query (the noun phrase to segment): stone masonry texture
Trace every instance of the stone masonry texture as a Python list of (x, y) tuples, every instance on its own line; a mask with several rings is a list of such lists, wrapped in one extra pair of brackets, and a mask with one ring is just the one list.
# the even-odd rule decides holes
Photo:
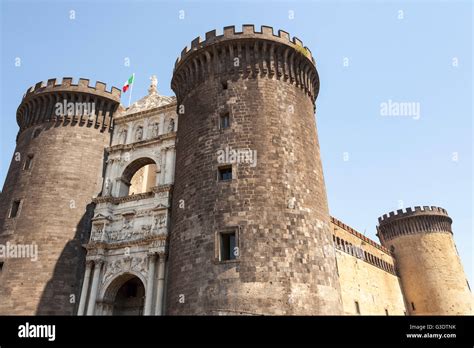
[[(184, 106), (177, 137), (177, 157), (170, 246), (167, 306), (168, 314), (341, 314), (342, 305), (329, 224), (328, 208), (314, 115), (314, 98), (319, 83), (314, 65), (311, 60), (299, 53), (294, 46), (288, 46), (301, 68), (312, 74), (312, 94), (286, 76), (290, 69), (277, 54), (284, 54), (269, 42), (259, 41), (258, 36), (240, 42), (241, 37), (236, 33), (236, 39), (217, 43), (202, 54), (214, 53), (203, 70), (212, 72), (191, 71), (192, 80), (180, 79), (179, 73), (192, 67), (200, 59), (199, 55), (190, 56), (176, 68), (172, 85), (177, 93), (178, 109)], [(246, 163), (232, 164), (233, 179), (229, 181), (218, 181), (218, 150), (227, 148), (238, 149), (248, 148), (257, 152), (257, 165), (253, 167)], [(239, 255), (236, 260), (220, 262), (217, 257), (219, 233), (231, 229), (237, 231)], [(224, 113), (229, 113), (231, 127), (219, 130), (219, 118)], [(242, 61), (235, 67), (235, 56), (228, 56), (229, 48), (235, 46), (234, 54)]]
[[(78, 118), (72, 115), (54, 122), (52, 117), (54, 99), (49, 98), (54, 95), (57, 99), (79, 97), (72, 92), (67, 95), (58, 95), (53, 87), (37, 90), (38, 95), (30, 97), (28, 103), (39, 107), (30, 109), (29, 114), (22, 115), (19, 110), (19, 124), (25, 126), (20, 131), (17, 138), (17, 144), (0, 200), (0, 243), (4, 245), (8, 242), (12, 244), (36, 244), (38, 248), (38, 260), (33, 262), (30, 258), (9, 258), (4, 261), (2, 280), (0, 284), (0, 314), (28, 315), (37, 314), (70, 315), (75, 314), (79, 299), (85, 263), (85, 252), (81, 245), (88, 240), (90, 229), (90, 220), (93, 210), (92, 197), (100, 192), (104, 149), (109, 144), (110, 138), (109, 128), (101, 129), (92, 124), (73, 122)], [(21, 198), (20, 210), (16, 218), (9, 218), (9, 213), (12, 202)], [(112, 106), (119, 106), (116, 98), (97, 98), (96, 103), (108, 103)], [(28, 155), (34, 155), (30, 170), (24, 170), (25, 161)], [(99, 97), (92, 88), (85, 88), (91, 98)], [(42, 98), (43, 93), (49, 92), (48, 98), (42, 99), (43, 105), (35, 99)], [(19, 109), (27, 102), (25, 100)]]
[(472, 314), (472, 295), (469, 289), (462, 265), (454, 242), (451, 227), (452, 220), (442, 208), (425, 206), (423, 210), (421, 207), (410, 208), (407, 212), (400, 211), (396, 214), (392, 213), (379, 219), (379, 235), (383, 245), (391, 250), (394, 254), (409, 315), (460, 315)]

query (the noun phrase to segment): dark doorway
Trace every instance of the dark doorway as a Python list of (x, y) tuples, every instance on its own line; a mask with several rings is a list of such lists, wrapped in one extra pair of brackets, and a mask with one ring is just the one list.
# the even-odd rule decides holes
[(143, 283), (135, 276), (124, 283), (119, 289), (116, 295), (114, 303), (113, 314), (118, 316), (123, 315), (143, 315), (145, 291)]

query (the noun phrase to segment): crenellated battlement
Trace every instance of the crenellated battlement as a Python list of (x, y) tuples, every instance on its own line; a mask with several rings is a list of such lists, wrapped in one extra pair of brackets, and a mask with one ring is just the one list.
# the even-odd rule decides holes
[(114, 99), (120, 103), (121, 91), (118, 87), (113, 87), (108, 91), (104, 82), (97, 81), (93, 87), (89, 85), (90, 81), (89, 79), (79, 78), (77, 85), (73, 83), (73, 78), (65, 76), (59, 84), (56, 78), (49, 79), (46, 81), (41, 81), (30, 87), (23, 96), (23, 100), (40, 93), (44, 93), (60, 91), (70, 91), (92, 93), (104, 94), (104, 96)]
[(97, 81), (94, 86), (90, 86), (88, 79), (80, 78), (76, 84), (73, 83), (73, 79), (69, 77), (64, 77), (60, 84), (55, 78), (39, 82), (27, 90), (22, 99), (22, 101), (17, 110), (17, 122), (20, 127), (20, 133), (31, 126), (47, 122), (65, 123), (75, 125), (75, 124), (93, 126), (102, 130), (112, 128), (112, 116), (119, 106), (121, 93), (120, 89), (113, 87), (108, 91), (105, 83)]
[(254, 25), (248, 24), (243, 24), (241, 32), (235, 31), (235, 26), (230, 26), (224, 27), (222, 35), (217, 35), (217, 31), (215, 30), (210, 31), (205, 34), (205, 40), (202, 40), (200, 36), (196, 37), (191, 43), (189, 47), (185, 47), (182, 51), (180, 57), (178, 57), (175, 63), (175, 69), (185, 59), (187, 55), (201, 48), (220, 42), (228, 40), (245, 39), (258, 39), (276, 41), (293, 47), (297, 50), (302, 53), (315, 64), (315, 61), (309, 48), (303, 45), (302, 41), (296, 37), (290, 38), (290, 34), (287, 32), (282, 30), (278, 30), (278, 35), (274, 35), (273, 27), (267, 26), (261, 26), (261, 31), (256, 31)]
[(414, 208), (400, 209), (396, 211), (393, 211), (378, 218), (379, 224), (377, 227), (378, 234), (381, 240), (382, 244), (387, 241), (401, 235), (436, 232), (443, 232), (452, 233), (451, 225), (452, 221), (446, 210), (440, 207), (432, 206), (415, 206)]
[(410, 207), (405, 209), (400, 209), (396, 211), (393, 211), (378, 218), (378, 223), (387, 223), (394, 220), (411, 216), (420, 215), (438, 215), (449, 216), (446, 210), (440, 207), (432, 206), (416, 206), (413, 208)]
[(330, 216), (331, 222), (337, 226), (355, 236), (365, 242), (377, 248), (385, 253), (389, 255), (391, 255), (391, 254), (390, 250), (359, 232), (344, 223), (336, 218), (332, 216)]
[(216, 30), (207, 32), (203, 41), (200, 36), (193, 40), (190, 46), (183, 49), (180, 56), (176, 61), (171, 85), (177, 96), (178, 100), (190, 90), (207, 79), (218, 76), (225, 79), (237, 75), (243, 77), (255, 77), (259, 76), (286, 81), (304, 90), (314, 101), (319, 91), (319, 78), (315, 66), (315, 62), (309, 49), (303, 45), (302, 41), (295, 37), (291, 39), (289, 33), (279, 30), (276, 36), (272, 27), (262, 26), (260, 31), (256, 31), (254, 25), (243, 25), (241, 32), (236, 32), (234, 26), (224, 27), (222, 35), (217, 35)]

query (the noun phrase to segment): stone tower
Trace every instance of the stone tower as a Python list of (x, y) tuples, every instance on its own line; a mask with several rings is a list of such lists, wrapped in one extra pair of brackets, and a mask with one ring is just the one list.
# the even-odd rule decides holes
[(75, 313), (80, 294), (85, 252), (81, 245), (87, 241), (90, 228), (90, 219), (93, 208), (91, 204), (92, 198), (100, 192), (104, 153), (104, 148), (109, 145), (113, 113), (119, 106), (120, 90), (116, 88), (106, 91), (106, 85), (100, 82), (91, 88), (87, 79), (80, 79), (77, 85), (72, 83), (72, 78), (63, 78), (62, 83), (57, 83), (55, 79), (48, 80), (46, 84), (41, 82), (27, 90), (17, 111), (19, 130), (15, 152), (6, 179), (0, 201), (0, 244), (5, 245), (38, 247), (36, 260), (26, 254), (13, 256), (3, 259), (2, 278), (0, 285), (0, 314), (18, 314), (25, 315), (42, 314), (67, 315)]
[(215, 30), (207, 33), (204, 42), (199, 37), (192, 41), (190, 49), (185, 48), (176, 63), (171, 86), (176, 94), (180, 126), (177, 133), (177, 155), (173, 198), (167, 294), (167, 314), (340, 314), (342, 305), (334, 251), (330, 232), (327, 200), (314, 114), (319, 85), (318, 74), (310, 51), (296, 38), (291, 39), (288, 33), (280, 30), (276, 36), (271, 27), (263, 26), (260, 33), (251, 25), (244, 25), (241, 32), (236, 32), (233, 26), (224, 28), (223, 35), (217, 35)]
[(389, 213), (379, 218), (378, 235), (383, 245), (391, 250), (396, 259), (397, 271), (400, 277), (407, 308), (410, 315), (447, 315), (472, 314), (472, 297), (452, 235), (451, 220), (444, 208), (423, 206)]

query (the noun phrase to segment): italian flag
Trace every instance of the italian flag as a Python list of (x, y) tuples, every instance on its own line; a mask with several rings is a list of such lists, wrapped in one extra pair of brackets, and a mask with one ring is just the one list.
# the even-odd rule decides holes
[(122, 89), (124, 93), (129, 89), (130, 85), (132, 85), (134, 81), (134, 78), (135, 74), (131, 74), (133, 75), (129, 77), (129, 78), (124, 84), (122, 88)]

